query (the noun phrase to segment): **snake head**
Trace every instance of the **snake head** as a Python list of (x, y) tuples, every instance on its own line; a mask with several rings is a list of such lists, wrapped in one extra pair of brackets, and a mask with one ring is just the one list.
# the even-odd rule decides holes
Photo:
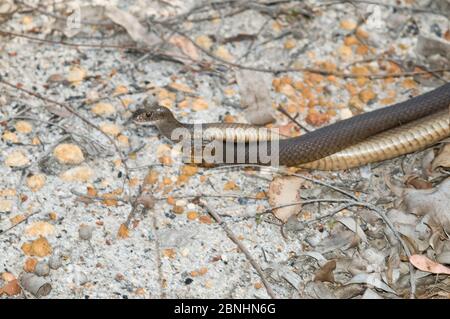
[(170, 110), (166, 107), (162, 106), (155, 102), (151, 103), (147, 99), (144, 103), (144, 107), (135, 111), (133, 115), (133, 119), (138, 122), (156, 122), (168, 119), (173, 116)]

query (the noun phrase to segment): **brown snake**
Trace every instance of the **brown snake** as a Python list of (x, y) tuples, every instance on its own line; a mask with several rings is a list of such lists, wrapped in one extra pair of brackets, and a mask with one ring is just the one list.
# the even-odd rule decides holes
[[(280, 165), (293, 166), (315, 169), (328, 170), (344, 169), (363, 165), (369, 163), (381, 161), (419, 150), (433, 144), (450, 135), (450, 118), (448, 108), (450, 104), (450, 82), (439, 88), (397, 104), (355, 116), (335, 123), (298, 137), (284, 139), (271, 133), (267, 128), (258, 128), (250, 124), (220, 123), (212, 123), (200, 124), (203, 130), (202, 137), (206, 141), (215, 140), (223, 141), (225, 147), (236, 148), (235, 153), (240, 153), (240, 145), (256, 144), (276, 139), (279, 144), (278, 157)], [(133, 117), (138, 122), (151, 122), (156, 125), (162, 134), (173, 141), (178, 141), (172, 137), (172, 132), (177, 128), (187, 129), (195, 135), (194, 125), (178, 122), (170, 110), (162, 106), (146, 103), (144, 108), (137, 110)], [(238, 161), (235, 155), (233, 164), (242, 164), (249, 163), (249, 157), (252, 153), (252, 148), (245, 147), (241, 152), (245, 152), (244, 160)], [(270, 165), (270, 163), (256, 163)]]

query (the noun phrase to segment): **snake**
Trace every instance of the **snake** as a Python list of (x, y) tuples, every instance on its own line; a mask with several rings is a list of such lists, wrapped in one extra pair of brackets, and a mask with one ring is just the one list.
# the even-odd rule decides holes
[(168, 108), (149, 100), (144, 100), (144, 106), (136, 110), (133, 115), (134, 121), (140, 123), (150, 123), (156, 126), (160, 133), (174, 142), (179, 142), (181, 138), (173, 135), (176, 129), (187, 130), (194, 139), (200, 138), (204, 141), (220, 141), (226, 149), (231, 148), (234, 152), (234, 159), (227, 158), (226, 164), (240, 164), (253, 163), (256, 155), (256, 164), (272, 165), (272, 162), (263, 161), (255, 154), (262, 143), (266, 144), (265, 149), (271, 149), (271, 143), (277, 142), (277, 165), (323, 170), (338, 170), (351, 168), (386, 160), (424, 149), (450, 136), (450, 82), (437, 88), (399, 103), (356, 115), (296, 137), (285, 138), (267, 128), (244, 123), (207, 123), (195, 124), (179, 122)]

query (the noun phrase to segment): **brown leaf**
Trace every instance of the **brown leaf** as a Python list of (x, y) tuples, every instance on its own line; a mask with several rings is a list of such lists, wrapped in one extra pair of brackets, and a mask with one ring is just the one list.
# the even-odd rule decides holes
[[(8, 282), (2, 289), (3, 293), (8, 294), (6, 295), (11, 296), (18, 295), (21, 291), (21, 289), (17, 279), (15, 279), (13, 280)], [(1, 292), (0, 294), (1, 296)]]
[(406, 185), (410, 185), (414, 187), (416, 189), (428, 189), (432, 188), (432, 183), (429, 182), (423, 179), (418, 176), (413, 176), (408, 176), (405, 183)]
[[(278, 177), (274, 178), (269, 187), (268, 194), (269, 200), (269, 204), (274, 208), (273, 212), (274, 216), (281, 220), (282, 222), (286, 222), (290, 217), (299, 212), (301, 208), (301, 204), (289, 205), (294, 203), (298, 203), (301, 199), (299, 190), (302, 183), (300, 179), (293, 176), (283, 177)], [(286, 207), (275, 208), (275, 207), (284, 206), (287, 205)]]
[(316, 272), (314, 279), (314, 281), (318, 281), (325, 282), (325, 281), (330, 282), (334, 282), (334, 276), (333, 272), (336, 268), (336, 261), (334, 260), (330, 260), (332, 261), (327, 262), (323, 267)]
[(438, 167), (449, 168), (450, 166), (450, 143), (445, 145), (433, 161), (432, 164), (432, 170), (436, 170)]
[(427, 257), (423, 255), (412, 255), (409, 259), (410, 263), (420, 270), (437, 274), (445, 274), (450, 275), (450, 268), (446, 267), (441, 264), (438, 263), (431, 260)]
[(129, 237), (129, 230), (125, 224), (121, 224), (119, 228), (117, 236), (120, 238), (124, 239)]

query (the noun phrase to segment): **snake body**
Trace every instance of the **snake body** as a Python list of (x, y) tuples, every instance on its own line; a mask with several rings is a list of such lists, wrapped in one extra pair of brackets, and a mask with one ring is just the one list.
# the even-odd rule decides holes
[[(225, 148), (235, 148), (235, 154), (245, 153), (239, 160), (236, 155), (233, 163), (247, 163), (261, 142), (266, 142), (266, 148), (270, 149), (271, 140), (277, 140), (278, 146), (278, 164), (282, 165), (329, 170), (344, 169), (384, 160), (422, 149), (450, 135), (449, 117), (448, 108), (450, 104), (450, 82), (429, 92), (394, 105), (358, 115), (335, 123), (298, 137), (283, 139), (264, 128), (257, 128), (249, 124), (223, 123), (209, 123), (201, 124), (203, 138), (207, 140), (218, 140), (223, 141)], [(138, 122), (152, 121), (164, 136), (176, 141), (171, 133), (177, 128), (182, 128), (195, 133), (196, 125), (178, 122), (169, 110), (161, 106), (147, 105), (142, 109), (135, 112), (134, 117)], [(264, 162), (265, 166), (272, 163)], [(242, 148), (243, 144), (250, 146)]]

